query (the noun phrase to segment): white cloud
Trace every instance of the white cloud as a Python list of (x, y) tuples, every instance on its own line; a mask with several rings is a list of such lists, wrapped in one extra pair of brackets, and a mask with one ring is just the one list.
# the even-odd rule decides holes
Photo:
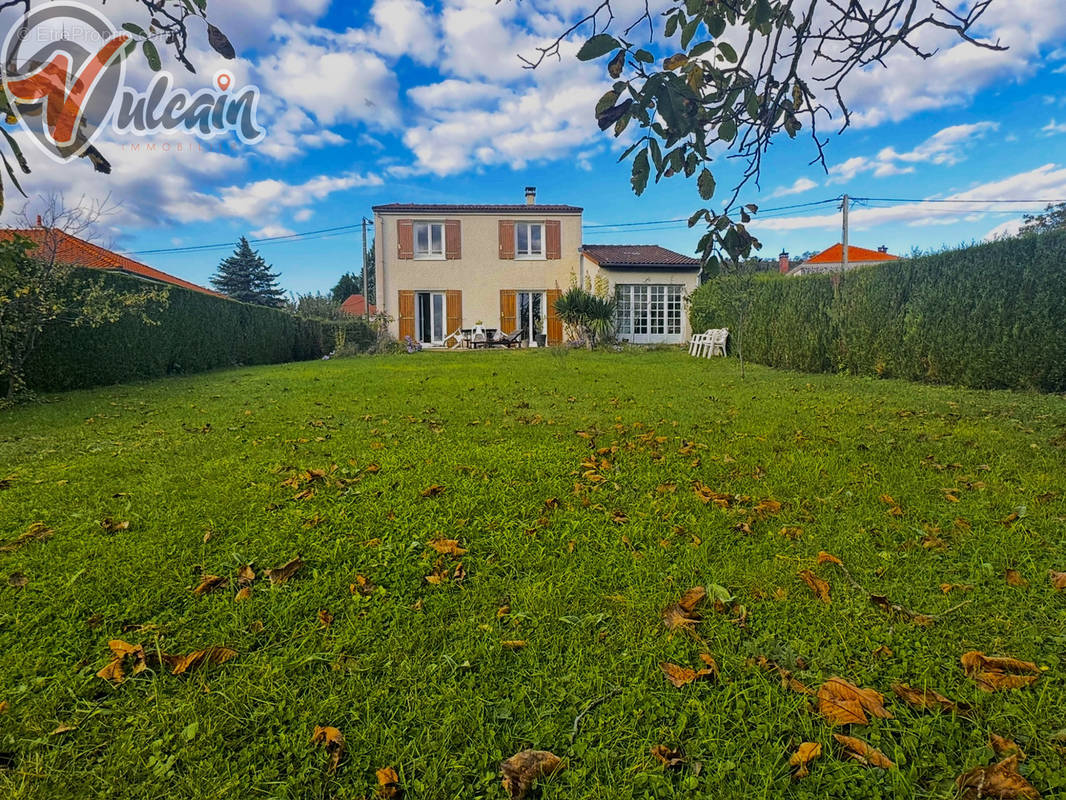
[(1064, 133), (1066, 133), (1066, 123), (1058, 123), (1053, 119), (1040, 130), (1047, 135), (1054, 135)]
[(1019, 232), (1025, 221), (1019, 218), (1008, 221), (998, 225), (987, 233), (983, 238), (986, 241), (992, 241), (997, 239), (1014, 237)]
[(800, 194), (817, 187), (820, 184), (808, 178), (802, 177), (796, 180), (791, 186), (781, 187), (769, 194), (768, 198), (776, 198)]
[(250, 238), (257, 239), (276, 238), (294, 235), (296, 232), (282, 225), (267, 225), (250, 233)]

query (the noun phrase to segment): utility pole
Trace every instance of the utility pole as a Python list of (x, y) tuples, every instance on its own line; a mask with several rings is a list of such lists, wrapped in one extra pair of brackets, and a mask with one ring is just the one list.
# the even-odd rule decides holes
[(850, 199), (848, 195), (844, 194), (842, 200), (843, 224), (843, 239), (842, 243), (843, 247), (842, 266), (843, 271), (847, 271), (849, 264), (849, 207)]
[(369, 303), (367, 261), (367, 220), (364, 215), (362, 220), (362, 292), (364, 300), (364, 308), (366, 320), (370, 320)]

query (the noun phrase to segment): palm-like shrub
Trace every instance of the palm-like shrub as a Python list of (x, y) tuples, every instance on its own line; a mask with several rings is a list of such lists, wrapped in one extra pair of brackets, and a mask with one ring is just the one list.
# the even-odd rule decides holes
[(615, 329), (617, 306), (616, 299), (608, 297), (601, 297), (579, 287), (573, 287), (558, 298), (554, 305), (555, 311), (562, 322), (584, 339), (591, 350), (597, 341), (603, 342), (610, 339)]

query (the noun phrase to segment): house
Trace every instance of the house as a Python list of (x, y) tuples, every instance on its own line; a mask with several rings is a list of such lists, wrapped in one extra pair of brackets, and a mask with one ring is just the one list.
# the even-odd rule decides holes
[(26, 229), (14, 229), (0, 230), (0, 241), (9, 241), (17, 235), (31, 240), (50, 257), (53, 252), (57, 263), (126, 274), (139, 279), (160, 284), (167, 284), (218, 297), (226, 297), (217, 292), (155, 269), (129, 258), (54, 228), (37, 227)]
[(366, 298), (360, 294), (353, 294), (346, 299), (341, 305), (339, 309), (341, 313), (352, 316), (356, 316), (377, 315), (377, 309), (375, 305), (367, 303)]
[(498, 205), (385, 204), (373, 207), (376, 236), (375, 263), (379, 308), (392, 318), (389, 331), (399, 338), (409, 337), (429, 346), (442, 346), (453, 334), (479, 326), (507, 334), (518, 332), (529, 347), (563, 343), (564, 327), (554, 312), (554, 302), (571, 285), (602, 285), (619, 298), (619, 336), (638, 342), (682, 342), (688, 334), (687, 317), (683, 310), (684, 298), (699, 285), (699, 261), (653, 246), (628, 247), (596, 245), (582, 247), (582, 207), (536, 203), (536, 187), (527, 187), (525, 204)]
[[(790, 268), (788, 252), (781, 253), (781, 272), (790, 276), (836, 272), (844, 271), (845, 267), (843, 262), (844, 252), (843, 245), (838, 243), (805, 261), (797, 267)], [(888, 253), (887, 247), (883, 246), (875, 250), (852, 246), (848, 246), (848, 270), (859, 267), (899, 260), (899, 257)]]

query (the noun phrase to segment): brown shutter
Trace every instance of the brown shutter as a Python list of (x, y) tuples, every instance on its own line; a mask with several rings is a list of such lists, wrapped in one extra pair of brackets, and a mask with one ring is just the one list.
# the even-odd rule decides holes
[(499, 220), (499, 258), (503, 260), (515, 260), (515, 224), (513, 221)]
[(559, 289), (550, 290), (546, 293), (547, 311), (547, 340), (549, 345), (559, 345), (563, 343), (563, 325), (561, 320), (555, 310), (555, 302), (561, 297), (562, 293)]
[(517, 326), (516, 321), (516, 290), (500, 290), (500, 330), (504, 335), (509, 334), (515, 330)]
[(462, 308), (462, 292), (459, 290), (448, 290), (446, 293), (446, 305), (447, 327), (445, 334), (449, 335), (458, 331), (462, 328), (463, 317)]
[(552, 260), (561, 259), (561, 223), (557, 220), (550, 220), (545, 223), (546, 258)]
[(398, 309), (399, 337), (402, 341), (404, 337), (408, 336), (413, 339), (415, 336), (415, 291), (402, 290), (398, 292)]
[(413, 228), (413, 220), (397, 220), (397, 235), (398, 259), (413, 259), (414, 255)]
[(462, 255), (461, 244), (461, 222), (458, 220), (445, 220), (445, 253), (446, 259), (452, 260), (457, 259), (461, 259)]

